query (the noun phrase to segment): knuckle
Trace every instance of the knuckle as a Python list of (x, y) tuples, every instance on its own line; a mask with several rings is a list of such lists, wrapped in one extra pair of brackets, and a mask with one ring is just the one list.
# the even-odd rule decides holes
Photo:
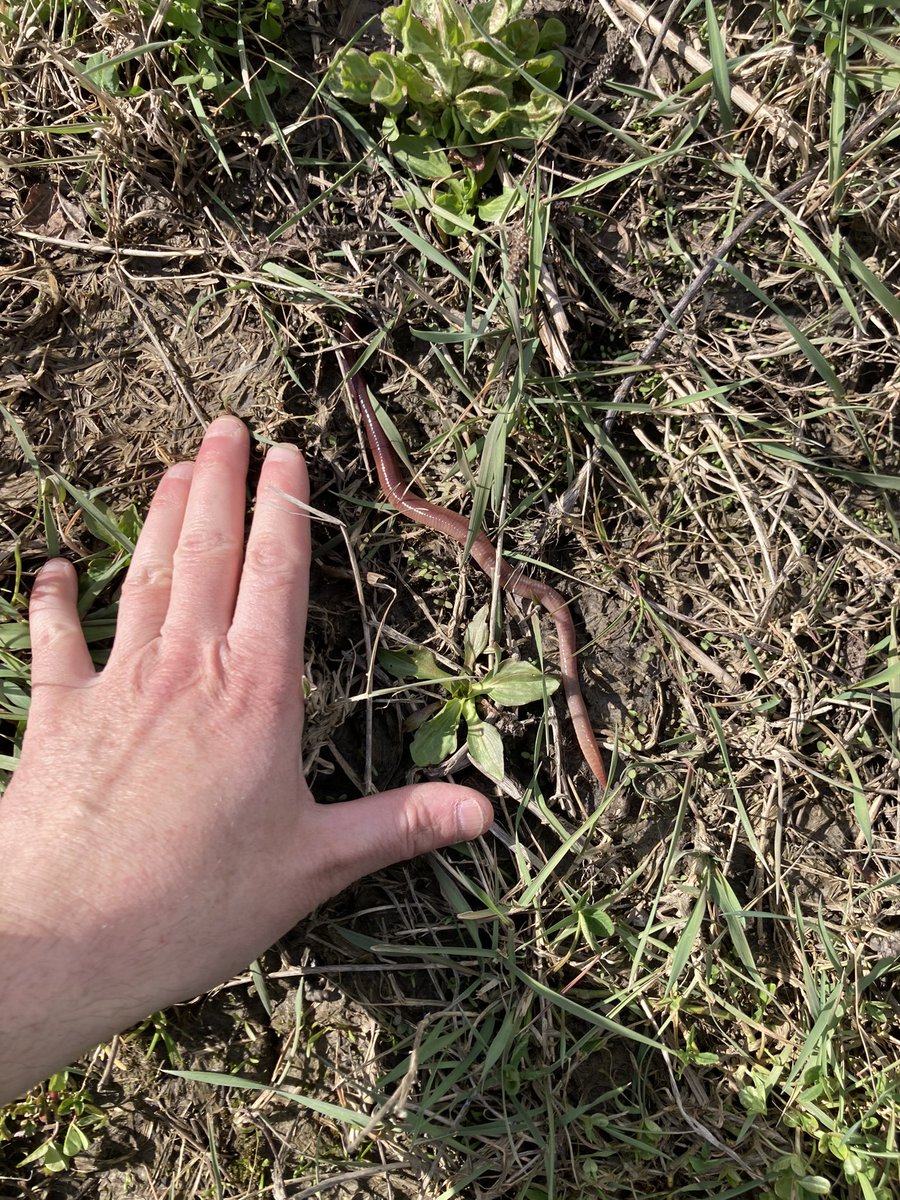
[(207, 707), (216, 708), (219, 680), (213, 664), (206, 662), (191, 639), (171, 636), (166, 639), (166, 646), (159, 643), (141, 655), (135, 669), (135, 688), (142, 698), (153, 706), (171, 705), (186, 695), (194, 696), (194, 705), (198, 712)]
[(224, 669), (228, 684), (226, 692), (235, 708), (241, 712), (245, 720), (249, 718), (258, 729), (267, 730), (284, 725), (302, 705), (302, 678), (298, 672), (292, 674), (284, 670), (281, 664), (265, 657), (261, 657), (250, 661), (243, 658), (232, 660)]
[(427, 802), (417, 796), (401, 809), (399, 818), (401, 843), (407, 858), (413, 858), (432, 849), (434, 844), (434, 836), (433, 823)]
[(71, 633), (71, 625), (63, 616), (52, 611), (44, 613), (39, 621), (31, 623), (31, 637), (32, 649), (47, 654), (51, 654), (62, 644), (67, 641)]
[(41, 609), (59, 605), (67, 598), (71, 586), (67, 578), (60, 573), (44, 571), (36, 579), (31, 589), (30, 602), (31, 609)]
[(148, 561), (134, 563), (129, 569), (122, 587), (122, 595), (133, 595), (148, 590), (168, 590), (172, 584), (172, 564)]
[(239, 554), (242, 547), (239, 541), (224, 531), (212, 529), (188, 530), (182, 532), (175, 555), (176, 562), (189, 563), (201, 560), (224, 560)]
[(274, 588), (287, 587), (295, 582), (299, 565), (293, 556), (282, 541), (270, 536), (263, 536), (249, 542), (244, 566), (253, 573), (265, 577), (267, 587)]

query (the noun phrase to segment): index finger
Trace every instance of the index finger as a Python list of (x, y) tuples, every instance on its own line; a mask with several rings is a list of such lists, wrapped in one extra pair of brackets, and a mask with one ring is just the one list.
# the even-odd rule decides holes
[(233, 619), (228, 641), (231, 650), (258, 659), (276, 661), (283, 668), (303, 672), (303, 643), (307, 613), (310, 553), (309, 519), (304, 507), (309, 497), (308, 477), (302, 453), (290, 444), (277, 444), (269, 449), (262, 468)]

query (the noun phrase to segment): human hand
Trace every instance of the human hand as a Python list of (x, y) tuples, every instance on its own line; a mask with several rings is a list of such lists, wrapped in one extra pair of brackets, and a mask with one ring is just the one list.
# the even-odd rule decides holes
[(76, 613), (77, 578), (70, 564), (54, 559), (40, 571), (31, 597), (33, 698), (20, 764), (0, 806), (0, 1101), (158, 1008), (194, 996), (242, 969), (309, 911), (356, 879), (387, 864), (483, 833), (492, 819), (486, 798), (451, 784), (419, 784), (340, 805), (317, 806), (301, 774), (302, 678), (310, 551), (308, 517), (289, 497), (307, 501), (308, 483), (301, 453), (289, 445), (270, 448), (262, 470), (246, 553), (243, 538), (249, 435), (239, 419), (224, 416), (209, 426), (196, 462), (173, 466), (159, 484), (123, 588), (115, 643), (107, 666), (96, 673)]

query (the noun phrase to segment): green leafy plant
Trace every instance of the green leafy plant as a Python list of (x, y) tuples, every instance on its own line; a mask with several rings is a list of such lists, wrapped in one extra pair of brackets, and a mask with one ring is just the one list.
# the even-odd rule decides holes
[[(281, 35), (284, 0), (257, 0), (242, 6), (222, 0), (218, 3), (205, 3), (201, 0), (174, 0), (166, 11), (163, 28), (175, 32), (178, 36), (171, 50), (172, 59), (181, 72), (173, 82), (210, 94), (217, 104), (239, 103), (255, 126), (264, 123), (267, 106), (265, 98), (283, 93), (289, 81), (287, 72), (269, 57), (268, 49)], [(157, 8), (155, 0), (140, 0), (142, 14), (149, 19)], [(249, 75), (248, 48), (255, 47), (252, 83)]]
[(559, 687), (559, 680), (546, 676), (535, 664), (519, 661), (507, 661), (491, 669), (479, 680), (473, 674), (477, 660), (487, 648), (489, 640), (487, 607), (483, 607), (475, 616), (464, 635), (464, 667), (467, 674), (455, 675), (442, 671), (431, 651), (422, 647), (410, 647), (399, 651), (383, 649), (378, 655), (381, 666), (397, 679), (438, 685), (449, 694), (446, 700), (417, 714), (411, 723), (417, 729), (409, 750), (414, 762), (421, 766), (436, 765), (457, 750), (461, 725), (466, 726), (466, 746), (471, 757), (492, 779), (502, 779), (504, 772), (504, 752), (501, 734), (496, 727), (483, 719), (478, 711), (477, 700), (485, 696), (496, 704), (513, 707), (541, 700)]
[[(145, 95), (146, 88), (131, 65), (150, 51), (156, 51), (173, 85), (185, 88), (195, 111), (202, 110), (204, 101), (211, 100), (217, 108), (240, 107), (255, 126), (263, 125), (271, 114), (267, 97), (284, 95), (291, 81), (287, 69), (271, 57), (272, 46), (281, 36), (285, 0), (254, 0), (239, 6), (228, 0), (173, 0), (166, 7), (159, 28), (162, 40), (121, 51), (103, 47), (75, 65), (95, 86), (112, 95)], [(0, 18), (13, 29), (33, 18), (47, 24), (63, 18), (73, 37), (90, 29), (91, 10), (79, 0), (64, 0), (56, 6), (41, 0), (12, 0), (8, 18), (0, 11)], [(158, 10), (157, 0), (138, 0), (137, 10), (145, 22), (152, 22)], [(113, 3), (109, 13), (128, 19), (128, 5)]]
[(454, 0), (404, 0), (401, 4), (386, 8), (381, 18), (385, 30), (398, 44), (395, 52), (377, 51), (367, 55), (352, 47), (338, 54), (327, 81), (333, 95), (383, 110), (382, 133), (394, 158), (418, 178), (431, 182), (438, 225), (447, 232), (458, 232), (461, 226), (454, 218), (478, 211), (483, 220), (495, 220), (515, 199), (504, 194), (478, 206), (482, 186), (493, 176), (501, 146), (525, 147), (550, 135), (565, 109), (557, 92), (565, 63), (559, 49), (565, 38), (564, 26), (554, 17), (542, 23), (520, 16), (525, 0), (489, 0), (466, 7)]
[(66, 1070), (52, 1076), (44, 1086), (31, 1092), (21, 1100), (0, 1109), (0, 1143), (8, 1142), (26, 1147), (38, 1143), (17, 1163), (18, 1167), (36, 1166), (49, 1175), (68, 1170), (73, 1158), (90, 1147), (95, 1132), (105, 1124), (106, 1118), (102, 1110), (93, 1103), (87, 1091), (72, 1071)]

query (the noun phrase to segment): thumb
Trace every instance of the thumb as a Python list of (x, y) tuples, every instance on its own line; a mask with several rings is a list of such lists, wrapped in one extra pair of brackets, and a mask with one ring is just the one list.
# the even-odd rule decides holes
[(317, 807), (321, 827), (319, 833), (322, 859), (329, 893), (333, 894), (363, 876), (392, 864), (456, 842), (471, 840), (487, 831), (493, 820), (493, 810), (487, 798), (472, 789), (445, 783), (420, 783), (344, 803)]

